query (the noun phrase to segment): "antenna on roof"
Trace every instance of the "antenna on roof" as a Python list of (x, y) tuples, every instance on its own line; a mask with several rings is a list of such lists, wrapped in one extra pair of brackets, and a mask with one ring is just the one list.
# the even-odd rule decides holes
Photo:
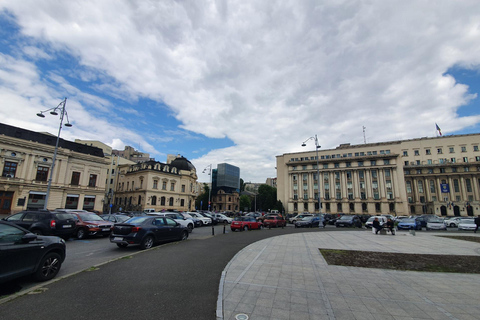
[(362, 126), (363, 130), (364, 142), (364, 144), (366, 144), (366, 140), (365, 131), (366, 127), (364, 126)]

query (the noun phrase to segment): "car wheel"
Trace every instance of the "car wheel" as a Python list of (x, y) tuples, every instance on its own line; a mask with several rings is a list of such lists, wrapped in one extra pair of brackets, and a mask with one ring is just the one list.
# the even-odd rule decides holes
[(142, 241), (140, 245), (140, 246), (142, 250), (146, 249), (150, 249), (153, 245), (154, 244), (154, 240), (152, 236), (146, 236)]
[(40, 263), (38, 268), (35, 273), (34, 276), (37, 281), (46, 281), (51, 279), (55, 277), (58, 273), (61, 267), (61, 259), (60, 255), (54, 252), (50, 252), (43, 257)]
[(31, 233), (38, 235), (43, 235), (43, 232), (39, 229), (34, 229), (30, 231), (32, 232)]
[(248, 226), (244, 226), (243, 230), (246, 231), (250, 230), (249, 229)]
[(189, 233), (191, 233), (193, 230), (193, 225), (192, 224), (188, 224), (187, 227)]
[(76, 238), (79, 239), (84, 239), (86, 237), (86, 233), (84, 229), (82, 228), (81, 228), (77, 230), (76, 234)]
[(188, 238), (188, 233), (189, 232), (185, 231), (183, 232), (182, 233), (181, 238), (182, 242), (183, 240), (187, 240)]
[(231, 228), (231, 231), (234, 232), (235, 232), (235, 229)]
[(129, 244), (121, 243), (117, 243), (117, 246), (120, 248), (126, 248), (128, 245)]
[(455, 225), (456, 224), (452, 223), (448, 226), (453, 227), (455, 227)]

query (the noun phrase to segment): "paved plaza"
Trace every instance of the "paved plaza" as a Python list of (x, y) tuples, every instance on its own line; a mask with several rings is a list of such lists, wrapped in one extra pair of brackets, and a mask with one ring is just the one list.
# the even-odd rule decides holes
[[(301, 233), (278, 236), (256, 242), (244, 248), (229, 262), (222, 275), (217, 306), (217, 319), (251, 319), (255, 320), (272, 319), (284, 320), (319, 319), (365, 319), (398, 320), (427, 319), (445, 320), (458, 319), (480, 319), (480, 274), (435, 273), (348, 267), (328, 265), (319, 252), (319, 248), (408, 253), (458, 255), (480, 255), (480, 243), (436, 237), (441, 233), (422, 232), (415, 235), (405, 232), (401, 232), (394, 236), (388, 235), (377, 235), (364, 231)], [(464, 234), (470, 236), (479, 236), (472, 234)]]

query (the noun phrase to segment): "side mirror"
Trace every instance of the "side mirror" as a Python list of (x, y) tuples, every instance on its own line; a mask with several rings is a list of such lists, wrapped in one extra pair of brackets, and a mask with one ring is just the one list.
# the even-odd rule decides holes
[(23, 243), (28, 243), (32, 241), (37, 239), (37, 235), (32, 233), (28, 233), (24, 235), (21, 239)]

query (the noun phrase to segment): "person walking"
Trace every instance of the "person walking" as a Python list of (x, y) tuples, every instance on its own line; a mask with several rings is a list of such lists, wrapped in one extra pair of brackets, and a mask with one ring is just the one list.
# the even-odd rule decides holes
[(390, 218), (389, 217), (386, 223), (386, 228), (389, 229), (392, 235), (395, 235), (395, 230), (394, 221)]
[(375, 234), (379, 234), (378, 233), (382, 228), (382, 226), (381, 226), (378, 218), (376, 216), (372, 224), (372, 226), (375, 230)]
[(476, 233), (480, 226), (480, 215), (478, 215), (475, 219), (474, 221), (476, 225), (476, 227), (474, 231), (474, 233)]

